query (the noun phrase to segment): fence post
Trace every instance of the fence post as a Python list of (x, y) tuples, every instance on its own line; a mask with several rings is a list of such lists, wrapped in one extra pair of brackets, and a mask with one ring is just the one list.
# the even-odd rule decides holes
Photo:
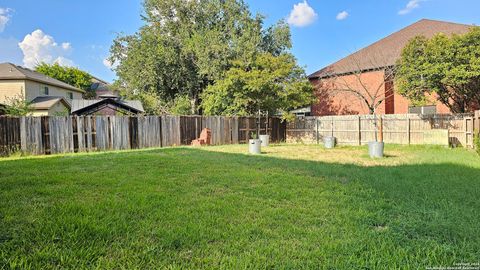
[(163, 139), (163, 132), (164, 132), (162, 124), (162, 120), (163, 116), (158, 116), (158, 129), (159, 135), (158, 133), (159, 139), (160, 148), (164, 147), (163, 144), (164, 144)]
[[(473, 117), (467, 117), (463, 120), (465, 120), (465, 141), (466, 139), (465, 145), (467, 148), (470, 147), (473, 149), (475, 148), (475, 136), (478, 134), (475, 132), (478, 132), (476, 128), (478, 118), (477, 120), (476, 115)], [(470, 123), (470, 124), (467, 123), (471, 122)]]
[(407, 125), (407, 142), (409, 146), (411, 143), (411, 121), (409, 116), (407, 113), (406, 117)]
[(334, 120), (332, 116), (331, 121), (331, 137), (334, 137)]
[(379, 124), (380, 122), (379, 131), (379, 142), (384, 142), (384, 137), (383, 122), (383, 117), (381, 114), (379, 121), (380, 119)]
[(315, 117), (316, 134), (315, 137), (316, 135), (316, 141), (318, 145), (319, 143), (319, 121), (317, 117)]
[(361, 117), (359, 114), (358, 119), (358, 143), (360, 147), (362, 145), (361, 128)]
[(23, 115), (20, 119), (20, 130), (21, 146), (21, 150), (23, 154), (27, 153), (27, 143), (26, 138), (27, 140), (26, 131), (26, 117), (24, 116)]
[(474, 125), (474, 131), (475, 129), (477, 133), (480, 133), (480, 110), (476, 111), (475, 110)]
[(250, 117), (246, 119), (245, 118), (246, 132), (245, 130), (246, 134), (245, 132), (246, 143), (248, 143), (250, 138), (250, 129), (251, 119)]
[(473, 129), (473, 146), (474, 150), (476, 148), (475, 139), (476, 136), (480, 136), (480, 110), (476, 110), (475, 113), (472, 124), (474, 128)]

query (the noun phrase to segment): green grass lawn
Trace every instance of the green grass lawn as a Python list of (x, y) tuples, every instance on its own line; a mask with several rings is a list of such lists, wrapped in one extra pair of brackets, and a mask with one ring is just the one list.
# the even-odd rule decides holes
[(139, 151), (85, 154), (31, 158), (0, 159), (0, 268), (21, 268), (44, 269), (52, 268), (149, 269), (163, 268), (178, 269), (218, 268), (229, 269), (297, 269), (301, 268), (352, 269), (413, 269), (431, 266), (452, 266), (456, 263), (475, 263), (480, 261), (480, 160), (474, 152), (458, 149), (390, 146), (386, 151), (388, 158), (373, 161), (366, 156), (366, 148), (340, 148), (328, 151), (318, 146), (271, 146), (260, 156), (246, 155), (247, 145), (235, 145), (197, 149), (184, 147)]

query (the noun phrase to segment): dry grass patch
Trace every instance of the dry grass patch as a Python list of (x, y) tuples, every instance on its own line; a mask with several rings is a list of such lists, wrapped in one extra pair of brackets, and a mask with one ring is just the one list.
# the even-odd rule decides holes
[[(325, 163), (352, 164), (364, 166), (393, 166), (415, 162), (418, 155), (413, 151), (407, 147), (397, 146), (387, 146), (385, 153), (386, 157), (383, 159), (371, 159), (368, 155), (368, 151), (365, 146), (359, 147), (354, 147), (344, 146), (333, 149), (326, 149), (322, 146), (316, 145), (294, 144), (279, 144), (262, 148), (262, 156), (289, 159), (324, 162)], [(244, 154), (248, 154), (248, 145), (225, 145), (221, 146), (217, 146), (202, 148), (203, 150), (227, 153)]]

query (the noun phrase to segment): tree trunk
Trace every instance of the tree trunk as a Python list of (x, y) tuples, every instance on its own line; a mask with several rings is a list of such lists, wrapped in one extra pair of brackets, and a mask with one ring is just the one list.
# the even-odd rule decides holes
[(199, 100), (199, 96), (197, 92), (193, 92), (192, 90), (192, 93), (190, 95), (190, 99), (191, 113), (192, 115), (196, 115), (199, 114), (198, 109)]
[(191, 114), (194, 115), (197, 113), (197, 106), (196, 102), (197, 103), (195, 98), (191, 98), (190, 102), (191, 106)]
[[(376, 108), (372, 107), (369, 107), (370, 115), (373, 115), (374, 119), (374, 126), (375, 130), (374, 132), (375, 138), (375, 142), (378, 142), (379, 140), (379, 138), (378, 133), (379, 135), (378, 129), (378, 125), (376, 112)], [(383, 141), (383, 138), (382, 139)]]
[(383, 119), (381, 116), (379, 122), (378, 136), (378, 140), (379, 142), (383, 142)]

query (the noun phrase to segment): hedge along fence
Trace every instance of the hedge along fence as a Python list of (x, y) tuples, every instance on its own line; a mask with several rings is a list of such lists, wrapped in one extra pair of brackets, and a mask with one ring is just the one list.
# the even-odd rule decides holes
[[(0, 117), (0, 155), (8, 155), (20, 148), (23, 153), (34, 155), (97, 151), (137, 149), (156, 147), (162, 147), (184, 145), (189, 145), (191, 141), (199, 137), (202, 129), (209, 128), (212, 132), (212, 145), (245, 143), (257, 129), (257, 119), (252, 117), (192, 116), (151, 116), (139, 117), (117, 116), (68, 116), (66, 117), (28, 117), (14, 118)], [(278, 142), (285, 141), (286, 135), (286, 124), (278, 118), (269, 118), (267, 127), (266, 118), (261, 118), (262, 134), (267, 133), (271, 135), (272, 142)]]
[[(475, 117), (471, 114), (445, 115), (382, 115), (377, 116), (377, 124), (382, 117), (383, 125), (383, 137), (385, 143), (398, 144), (428, 144), (432, 143), (429, 139), (432, 130), (444, 130), (449, 144), (456, 146), (473, 147), (474, 131), (474, 126), (480, 122), (480, 113)], [(297, 142), (308, 143), (321, 143), (324, 136), (331, 136), (336, 137), (337, 143), (347, 145), (363, 145), (375, 140), (375, 121), (374, 116), (370, 115), (340, 116), (312, 117), (299, 118), (295, 121), (288, 123), (287, 130), (287, 142), (293, 143)]]

